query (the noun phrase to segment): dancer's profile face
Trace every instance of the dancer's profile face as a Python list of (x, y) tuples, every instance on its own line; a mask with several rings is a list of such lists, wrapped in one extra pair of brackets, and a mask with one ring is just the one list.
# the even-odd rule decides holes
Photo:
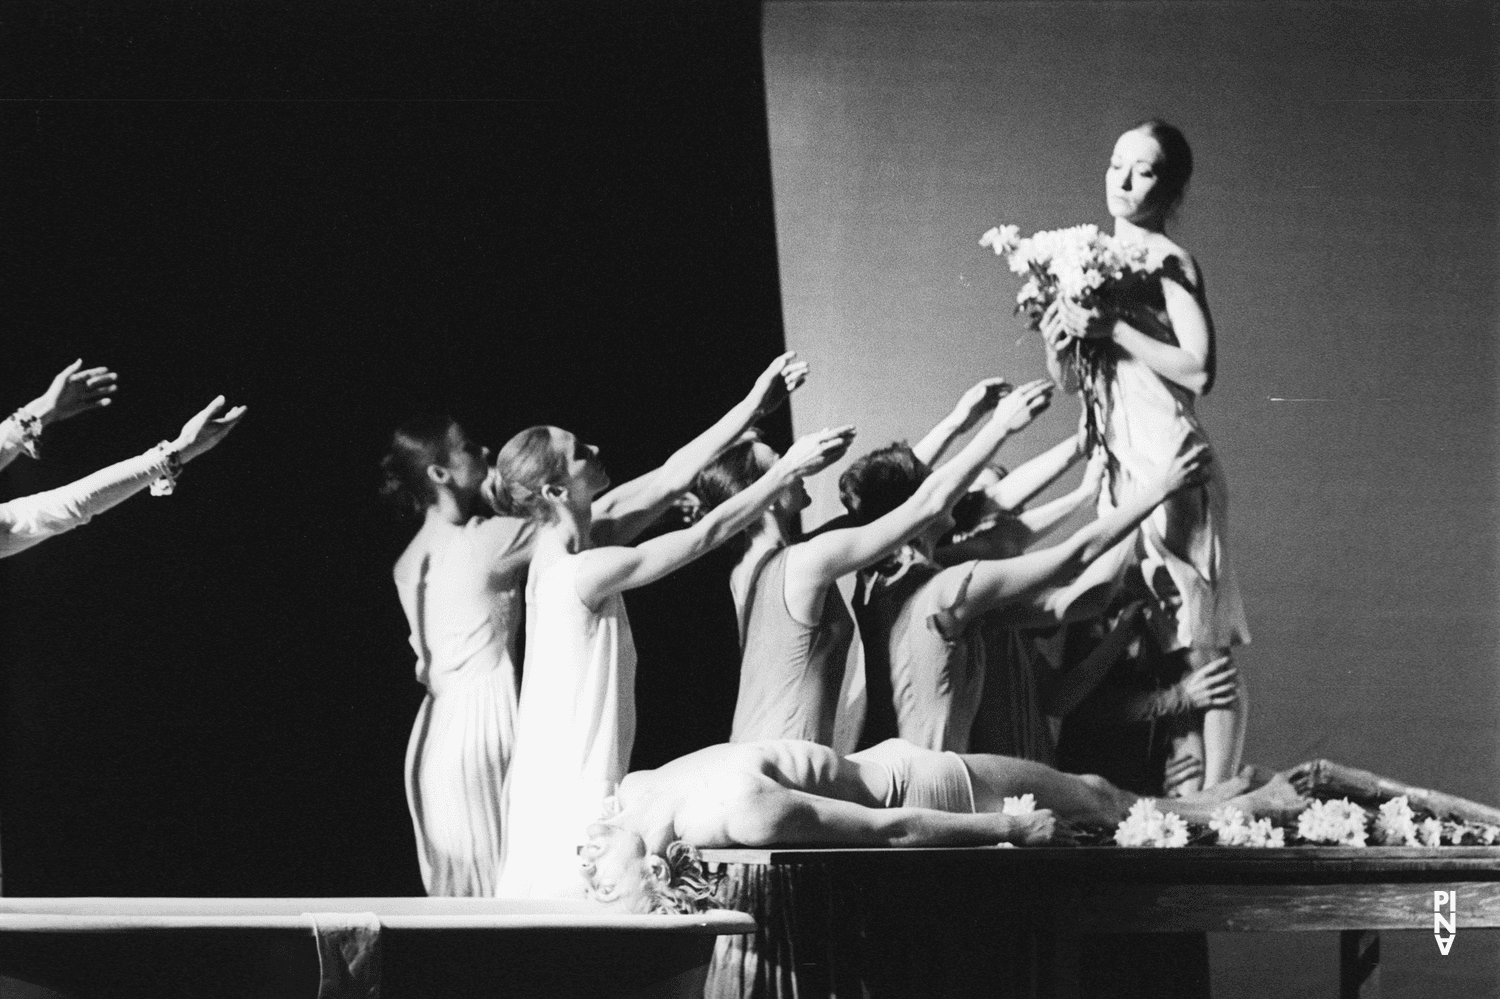
[[(799, 513), (810, 505), (811, 501), (802, 481), (797, 479), (783, 491), (776, 501), (775, 508), (781, 514), (791, 516)], [(757, 467), (763, 474), (770, 469), (781, 456), (777, 451), (762, 442), (758, 442), (753, 445), (752, 452)]]
[(1134, 130), (1123, 134), (1116, 143), (1106, 173), (1106, 193), (1109, 210), (1112, 216), (1139, 225), (1148, 226), (1160, 218), (1164, 207), (1153, 193), (1158, 187), (1161, 169), (1165, 158), (1160, 143), (1144, 131)]
[(569, 432), (554, 428), (552, 434), (554, 447), (568, 458), (568, 483), (570, 490), (591, 500), (609, 488), (611, 481), (599, 455), (599, 450), (596, 446), (585, 443)]
[(654, 876), (644, 840), (634, 832), (609, 822), (596, 822), (587, 829), (587, 841), (580, 850), (580, 872), (588, 887), (589, 900), (619, 911), (647, 914), (652, 910), (653, 900), (647, 886)]

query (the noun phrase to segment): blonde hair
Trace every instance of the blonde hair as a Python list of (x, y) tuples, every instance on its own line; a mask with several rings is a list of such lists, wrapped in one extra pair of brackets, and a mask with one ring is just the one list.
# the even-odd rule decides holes
[(552, 426), (534, 426), (515, 435), (505, 444), (481, 487), (481, 496), (499, 514), (540, 521), (550, 518), (550, 509), (543, 500), (541, 492), (544, 486), (562, 481), (567, 475), (569, 457), (554, 446)]
[(669, 870), (666, 882), (656, 881), (647, 886), (653, 900), (652, 913), (689, 915), (725, 907), (716, 895), (721, 878), (708, 873), (696, 848), (682, 840), (675, 840), (669, 844), (662, 858)]

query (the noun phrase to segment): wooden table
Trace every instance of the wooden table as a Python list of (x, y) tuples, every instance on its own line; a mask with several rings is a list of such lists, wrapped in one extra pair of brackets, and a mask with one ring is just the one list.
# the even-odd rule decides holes
[[(756, 916), (761, 931), (738, 950), (719, 945), (710, 996), (1023, 995), (1061, 999), (1101, 993), (1097, 978), (1101, 952), (1142, 949), (1153, 939), (1120, 934), (1181, 934), (1183, 942), (1205, 932), (1341, 931), (1340, 996), (1369, 998), (1378, 992), (1379, 930), (1433, 930), (1435, 891), (1457, 892), (1457, 930), (1500, 927), (1500, 847), (1242, 849), (1238, 848), (1128, 849), (1108, 847), (994, 848), (711, 850), (703, 858), (728, 874), (735, 906)], [(1138, 986), (1137, 995), (1173, 995), (1171, 981)]]

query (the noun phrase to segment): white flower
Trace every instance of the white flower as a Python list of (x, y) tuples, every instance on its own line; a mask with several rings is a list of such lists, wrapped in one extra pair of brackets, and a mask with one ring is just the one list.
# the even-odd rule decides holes
[(1429, 847), (1442, 846), (1442, 839), (1443, 827), (1441, 821), (1435, 818), (1428, 818), (1422, 822), (1419, 831), (1422, 845)]
[(979, 243), (982, 247), (986, 246), (991, 247), (997, 256), (1013, 254), (1020, 241), (1018, 226), (1012, 225), (1004, 225), (999, 227), (992, 227), (981, 237)]
[(1232, 806), (1224, 806), (1213, 813), (1209, 827), (1218, 834), (1219, 845), (1259, 848), (1284, 847), (1285, 830), (1273, 826), (1270, 819), (1249, 820), (1245, 813)]
[(1391, 799), (1381, 805), (1375, 821), (1375, 837), (1380, 844), (1396, 846), (1421, 845), (1412, 810), (1406, 796), (1402, 795)]
[(1036, 812), (1036, 804), (1034, 795), (1029, 792), (1018, 797), (1004, 797), (1002, 805), (1002, 814), (1012, 816), (1028, 815)]
[(1366, 846), (1366, 816), (1363, 808), (1345, 798), (1335, 801), (1316, 801), (1298, 817), (1298, 835), (1307, 841), (1359, 847)]
[(1186, 845), (1188, 837), (1187, 823), (1175, 813), (1159, 811), (1152, 799), (1139, 799), (1131, 808), (1127, 818), (1120, 823), (1115, 833), (1115, 842), (1122, 847), (1143, 847), (1180, 848)]
[(1023, 285), (1017, 296), (1017, 304), (1023, 307), (1033, 302), (1039, 304), (1044, 303), (1044, 297), (1041, 289), (1033, 277)]

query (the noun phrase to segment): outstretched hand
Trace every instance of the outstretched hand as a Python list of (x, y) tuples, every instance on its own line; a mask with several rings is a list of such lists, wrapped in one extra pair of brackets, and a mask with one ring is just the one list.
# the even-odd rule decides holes
[(1028, 383), (1006, 395), (996, 407), (992, 420), (1001, 421), (1008, 431), (1014, 432), (1024, 428), (1039, 414), (1047, 409), (1057, 385), (1049, 379), (1043, 378)]
[(1175, 493), (1187, 487), (1201, 484), (1207, 480), (1209, 466), (1213, 459), (1211, 449), (1205, 443), (1197, 443), (1175, 457), (1165, 474), (1165, 484), (1168, 495)]
[(104, 367), (82, 369), (83, 360), (79, 358), (56, 375), (45, 393), (32, 404), (32, 411), (45, 423), (61, 421), (89, 410), (108, 406), (116, 389), (117, 374)]
[(236, 406), (219, 417), (214, 416), (225, 406), (225, 399), (221, 394), (186, 423), (173, 445), (185, 463), (212, 449), (231, 432), (246, 412), (246, 406)]
[(1236, 702), (1238, 694), (1237, 671), (1230, 657), (1226, 656), (1216, 659), (1196, 670), (1180, 682), (1180, 688), (1193, 710), (1206, 710), (1232, 707)]
[(749, 398), (755, 403), (755, 419), (759, 419), (773, 412), (787, 400), (806, 380), (810, 366), (805, 362), (797, 360), (797, 352), (787, 351), (775, 359), (759, 376), (751, 390)]
[(779, 461), (794, 478), (805, 478), (826, 468), (842, 458), (854, 440), (857, 431), (851, 424), (835, 428), (827, 428), (805, 435), (797, 440)]
[(971, 429), (984, 414), (994, 409), (1001, 399), (1012, 391), (1012, 385), (1003, 378), (992, 377), (983, 379), (966, 391), (956, 404), (951, 415), (957, 424), (959, 434)]

